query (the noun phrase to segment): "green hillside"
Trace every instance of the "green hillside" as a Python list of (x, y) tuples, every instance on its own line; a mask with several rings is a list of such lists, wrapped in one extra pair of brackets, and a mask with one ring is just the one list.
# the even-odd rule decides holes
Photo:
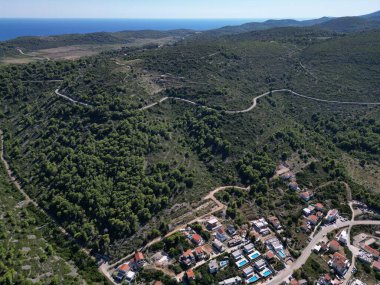
[[(360, 162), (376, 172), (366, 171), (369, 178), (379, 171), (380, 111), (379, 106), (329, 104), (298, 97), (286, 92), (274, 93), (259, 100), (257, 107), (250, 112), (232, 115), (224, 111), (249, 108), (252, 98), (270, 90), (286, 88), (317, 99), (365, 102), (380, 102), (379, 83), (380, 33), (376, 31), (342, 36), (317, 29), (292, 27), (217, 38), (189, 38), (174, 45), (161, 48), (127, 48), (72, 62), (54, 61), (17, 66), (1, 66), (0, 99), (0, 126), (5, 132), (6, 157), (26, 190), (79, 241), (95, 250), (115, 257), (123, 254), (174, 226), (173, 221), (180, 213), (173, 209), (191, 211), (208, 192), (218, 185), (254, 185), (258, 209), (268, 210), (289, 197), (278, 197), (269, 181), (277, 163), (293, 158), (303, 165), (303, 180), (305, 185), (313, 185), (335, 179), (343, 179), (355, 185), (354, 198), (365, 200), (372, 206), (379, 207), (379, 195), (374, 185), (362, 186), (360, 177), (351, 176), (343, 157)], [(179, 101), (168, 100), (148, 110), (139, 109), (166, 96), (185, 98), (214, 109), (207, 109)], [(60, 93), (88, 105), (75, 104), (53, 93), (58, 88)], [(46, 81), (59, 79), (63, 82)]]

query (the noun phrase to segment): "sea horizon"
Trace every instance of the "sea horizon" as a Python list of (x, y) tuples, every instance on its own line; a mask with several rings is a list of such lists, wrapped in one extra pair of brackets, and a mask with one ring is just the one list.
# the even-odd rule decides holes
[[(198, 31), (202, 31), (219, 28), (231, 25), (239, 25), (251, 22), (263, 22), (272, 18), (254, 18), (250, 19), (236, 18), (224, 18), (218, 19), (214, 18), (206, 19), (192, 19), (188, 18), (184, 19), (138, 19), (108, 18), (0, 18), (0, 41), (10, 40), (18, 37), (29, 36), (47, 36), (69, 34), (82, 34), (100, 32), (116, 32), (129, 30), (133, 31), (144, 30), (154, 30), (163, 31), (179, 29), (186, 29)], [(305, 20), (303, 19), (294, 19), (297, 20)]]

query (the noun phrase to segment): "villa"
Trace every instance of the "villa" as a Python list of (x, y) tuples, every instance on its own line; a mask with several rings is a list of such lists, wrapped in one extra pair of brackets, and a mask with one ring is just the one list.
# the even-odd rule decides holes
[(242, 279), (240, 277), (236, 276), (237, 277), (230, 278), (225, 280), (221, 282), (219, 282), (219, 285), (235, 285), (242, 284)]
[(247, 254), (248, 254), (254, 251), (255, 249), (253, 244), (251, 243), (249, 243), (243, 247), (243, 251)]
[(254, 265), (255, 269), (260, 272), (261, 271), (265, 268), (266, 268), (266, 262), (262, 259), (259, 260), (254, 263)]
[(241, 250), (237, 250), (233, 252), (232, 255), (235, 260), (238, 260), (242, 258), (243, 256), (243, 254)]
[(337, 209), (331, 209), (333, 210), (329, 210), (325, 218), (328, 222), (334, 222), (337, 218), (339, 213)]
[(208, 266), (209, 272), (209, 273), (213, 274), (219, 271), (219, 266), (217, 260), (213, 259), (214, 260), (211, 260)]

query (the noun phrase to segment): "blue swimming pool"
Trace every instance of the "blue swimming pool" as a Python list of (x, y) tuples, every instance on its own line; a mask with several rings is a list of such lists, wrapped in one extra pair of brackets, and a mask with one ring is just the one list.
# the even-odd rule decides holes
[(266, 269), (262, 274), (263, 277), (267, 277), (273, 273), (268, 269)]
[(261, 254), (257, 251), (254, 252), (248, 256), (250, 260), (253, 260), (259, 257), (260, 255)]
[(283, 250), (279, 250), (277, 253), (281, 256), (280, 257), (284, 259), (286, 256)]
[(238, 268), (242, 267), (248, 263), (249, 262), (245, 259), (243, 259), (239, 261), (235, 264), (239, 267)]
[(247, 284), (250, 284), (255, 282), (260, 279), (260, 277), (256, 275), (253, 275), (252, 277), (247, 280), (246, 281)]
[(221, 261), (219, 265), (221, 266), (219, 267), (223, 267), (222, 268), (228, 265), (229, 263), (229, 261), (228, 260), (224, 260), (222, 261)]

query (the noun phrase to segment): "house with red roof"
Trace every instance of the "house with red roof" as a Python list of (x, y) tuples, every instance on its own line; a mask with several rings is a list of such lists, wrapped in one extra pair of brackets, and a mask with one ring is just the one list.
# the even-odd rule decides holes
[(267, 251), (265, 255), (266, 259), (268, 260), (272, 260), (274, 257), (275, 256), (273, 252), (271, 251)]
[(374, 259), (378, 260), (379, 259), (379, 255), (380, 255), (379, 251), (375, 249), (368, 245), (365, 245), (361, 248), (363, 248), (363, 250), (372, 255)]
[(323, 211), (324, 209), (324, 208), (323, 204), (319, 203), (318, 202), (315, 206), (315, 209), (318, 211)]
[(186, 275), (189, 281), (190, 280), (195, 280), (195, 275), (192, 269), (190, 269), (186, 271)]
[(311, 224), (315, 226), (318, 222), (319, 220), (317, 216), (316, 215), (312, 215), (308, 217), (308, 219)]
[(189, 249), (183, 253), (180, 257), (179, 259), (180, 263), (181, 263), (187, 266), (191, 266), (192, 264), (196, 262), (195, 257), (192, 252), (191, 249)]
[(338, 275), (343, 276), (346, 272), (350, 265), (348, 260), (345, 256), (338, 252), (335, 252), (331, 260), (331, 266)]
[(202, 247), (198, 247), (194, 249), (194, 254), (198, 261), (199, 260), (203, 260), (205, 257), (205, 253)]
[(372, 264), (374, 270), (380, 272), (380, 262), (378, 261), (374, 261)]
[(199, 245), (201, 244), (203, 240), (202, 241), (202, 237), (198, 234), (197, 233), (193, 234), (191, 239), (194, 244)]
[(303, 201), (308, 202), (310, 200), (312, 196), (310, 192), (306, 191), (304, 193), (303, 191), (300, 195), (300, 197)]
[(340, 245), (338, 241), (336, 240), (332, 240), (328, 245), (328, 247), (329, 251), (333, 253), (339, 251), (340, 247)]
[(332, 279), (330, 275), (328, 274), (326, 274), (318, 280), (319, 284), (322, 285), (331, 285), (332, 283)]
[(135, 263), (138, 267), (142, 267), (145, 263), (145, 258), (142, 252), (136, 251), (134, 257), (134, 261)]

